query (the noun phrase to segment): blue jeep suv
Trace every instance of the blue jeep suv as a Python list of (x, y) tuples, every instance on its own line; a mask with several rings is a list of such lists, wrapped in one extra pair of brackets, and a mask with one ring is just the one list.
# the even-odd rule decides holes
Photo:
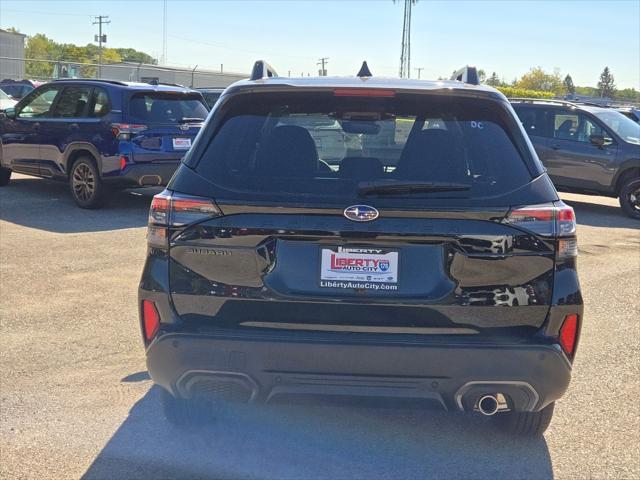
[(180, 159), (188, 150), (208, 113), (207, 108), (201, 93), (180, 86), (158, 85), (101, 80), (56, 80), (41, 86), (29, 93), (15, 107), (6, 110), (0, 120), (0, 186), (8, 185), (12, 171), (69, 182), (71, 194), (81, 208), (98, 208), (103, 205), (111, 190), (126, 187), (165, 185), (179, 164)]

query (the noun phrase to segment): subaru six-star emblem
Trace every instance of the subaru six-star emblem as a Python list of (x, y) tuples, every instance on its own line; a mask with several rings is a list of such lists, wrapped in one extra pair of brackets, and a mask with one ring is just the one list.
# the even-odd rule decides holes
[(344, 216), (349, 219), (353, 221), (361, 222), (365, 222), (374, 220), (378, 218), (379, 214), (378, 210), (373, 207), (365, 205), (352, 205), (354, 206), (347, 207), (344, 211)]

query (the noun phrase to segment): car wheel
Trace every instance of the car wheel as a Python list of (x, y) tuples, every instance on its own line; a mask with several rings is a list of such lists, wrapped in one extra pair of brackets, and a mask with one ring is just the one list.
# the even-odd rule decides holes
[(536, 412), (515, 412), (515, 411), (499, 413), (492, 417), (499, 429), (507, 433), (512, 434), (526, 436), (539, 436), (543, 434), (550, 424), (553, 415), (555, 403), (551, 403), (540, 411)]
[(634, 178), (630, 178), (624, 181), (620, 190), (619, 201), (622, 209), (627, 215), (633, 218), (640, 219), (640, 178), (636, 177)]
[(82, 208), (93, 209), (99, 208), (103, 206), (106, 200), (107, 195), (106, 188), (103, 183), (96, 165), (92, 158), (86, 157), (81, 157), (73, 163), (69, 176), (69, 181), (71, 193), (76, 204)]
[(0, 167), (0, 187), (8, 185), (11, 175), (12, 171), (9, 169), (2, 167)]
[(163, 409), (165, 416), (170, 423), (179, 427), (193, 427), (201, 425), (212, 418), (211, 412), (209, 406), (197, 398), (191, 399), (176, 398), (172, 394), (161, 388), (161, 396)]

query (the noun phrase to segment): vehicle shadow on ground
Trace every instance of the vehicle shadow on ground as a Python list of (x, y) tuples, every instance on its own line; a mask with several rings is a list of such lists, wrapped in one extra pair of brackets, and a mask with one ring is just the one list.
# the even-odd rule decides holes
[(577, 224), (599, 227), (619, 228), (640, 229), (640, 221), (627, 216), (619, 206), (601, 204), (582, 201), (576, 201), (572, 199), (563, 199), (564, 202), (573, 207), (576, 215)]
[(12, 178), (10, 184), (0, 189), (0, 219), (19, 225), (59, 233), (95, 232), (140, 227), (147, 225), (148, 209), (153, 195), (161, 189), (154, 188), (120, 191), (113, 192), (106, 206), (98, 210), (89, 210), (78, 208), (73, 201), (66, 183), (23, 176)]
[(417, 478), (510, 478), (554, 478), (546, 441), (542, 438), (532, 439), (509, 436), (492, 431), (489, 419), (467, 414), (424, 411), (343, 407), (277, 406), (245, 406), (229, 408), (211, 422), (189, 430), (179, 430), (167, 423), (162, 412), (159, 387), (153, 387), (132, 409), (128, 417), (106, 445), (83, 476), (84, 480), (128, 478), (252, 478), (270, 479)]

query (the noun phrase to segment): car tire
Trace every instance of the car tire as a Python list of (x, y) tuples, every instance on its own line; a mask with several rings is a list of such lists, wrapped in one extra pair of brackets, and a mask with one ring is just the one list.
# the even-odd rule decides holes
[(107, 190), (101, 178), (100, 173), (93, 158), (84, 156), (78, 158), (73, 164), (69, 173), (69, 185), (72, 197), (79, 207), (87, 209), (94, 209), (101, 208), (105, 203), (107, 199)]
[(9, 184), (12, 171), (12, 170), (2, 167), (0, 167), (0, 187), (5, 186)]
[(539, 436), (543, 434), (549, 426), (553, 416), (555, 404), (554, 402), (537, 412), (518, 412), (514, 411), (499, 413), (492, 417), (498, 428), (504, 432), (515, 435), (528, 436)]
[(161, 395), (162, 405), (165, 416), (170, 423), (178, 427), (194, 427), (202, 425), (211, 419), (211, 413), (207, 405), (198, 398), (190, 399), (177, 398), (167, 391), (161, 388)]
[(640, 178), (636, 177), (624, 179), (620, 191), (619, 200), (622, 210), (629, 216), (636, 219), (640, 219)]

